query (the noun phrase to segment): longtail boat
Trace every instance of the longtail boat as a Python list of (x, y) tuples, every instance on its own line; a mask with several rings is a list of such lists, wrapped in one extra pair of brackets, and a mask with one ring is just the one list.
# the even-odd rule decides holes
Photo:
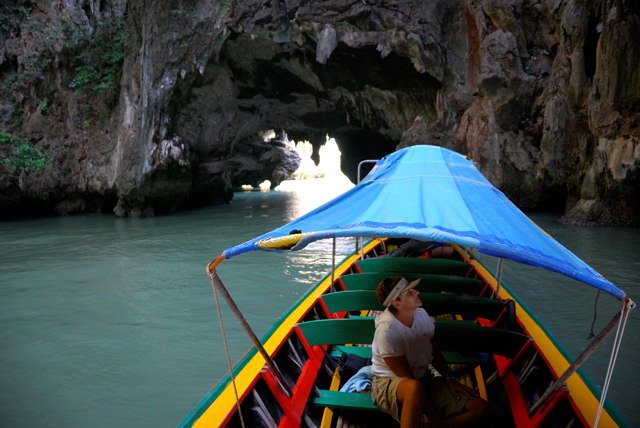
[[(621, 290), (540, 229), (482, 175), (470, 160), (455, 152), (436, 146), (419, 145), (399, 150), (376, 162), (370, 173), (352, 189), (290, 223), (223, 252), (206, 267), (217, 303), (222, 295), (253, 342), (253, 346), (185, 417), (179, 427), (364, 427), (397, 426), (396, 422), (377, 408), (367, 390), (366, 368), (371, 354), (375, 315), (384, 309), (375, 296), (376, 285), (386, 276), (403, 276), (408, 280), (421, 279), (418, 288), (426, 310), (435, 319), (436, 331), (435, 340), (455, 376), (490, 403), (490, 426), (523, 427), (629, 426), (606, 398), (610, 371), (601, 391), (579, 367), (612, 330), (618, 328), (611, 355), (617, 354), (627, 316), (636, 304)], [(284, 252), (298, 251), (320, 238), (333, 240), (334, 255), (331, 272), (297, 301), (260, 340), (238, 309), (216, 269), (223, 261), (256, 250)], [(501, 279), (504, 259), (542, 268), (576, 279), (576, 286), (592, 286), (620, 301), (620, 310), (575, 360)], [(339, 263), (335, 262), (335, 239), (356, 238), (355, 251)], [(496, 272), (491, 272), (477, 257), (497, 258)]]

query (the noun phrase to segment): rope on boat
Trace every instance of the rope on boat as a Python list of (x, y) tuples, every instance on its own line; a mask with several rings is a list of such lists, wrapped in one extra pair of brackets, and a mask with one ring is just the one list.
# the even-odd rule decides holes
[(594, 314), (589, 334), (587, 335), (587, 339), (591, 339), (595, 337), (594, 328), (597, 317), (597, 306), (601, 291), (602, 290), (598, 289), (597, 292), (594, 304)]
[(276, 379), (283, 392), (287, 397), (291, 397), (293, 394), (291, 389), (284, 378), (284, 377), (273, 360), (269, 355), (260, 341), (253, 331), (251, 327), (244, 317), (242, 313), (215, 271), (215, 268), (212, 272), (209, 267), (211, 264), (207, 268), (207, 274), (211, 279), (213, 284), (221, 293), (230, 308), (251, 340), (258, 351), (264, 359), (266, 364)]
[(630, 311), (635, 307), (635, 303), (629, 299), (627, 299), (623, 302), (623, 306), (621, 310), (621, 320), (618, 324), (608, 368), (606, 374), (605, 380), (603, 385), (602, 392), (594, 424), (594, 428), (597, 428), (601, 415), (611, 381), (612, 376), (624, 332)]
[(379, 238), (380, 243), (383, 249), (382, 252), (383, 254), (387, 254), (386, 244), (384, 239)]
[[(621, 320), (624, 313), (625, 319), (625, 323), (629, 311), (635, 307), (635, 303), (627, 297), (623, 302), (627, 310), (625, 308), (617, 313), (592, 341), (589, 345), (575, 360), (556, 381), (551, 384), (534, 405), (529, 409), (529, 414), (533, 415), (541, 406), (545, 404), (546, 400), (565, 384), (567, 380), (590, 356), (602, 343), (606, 337), (610, 334), (614, 327), (620, 328)], [(604, 391), (600, 402), (604, 403)]]
[[(242, 412), (236, 384), (236, 380), (231, 361), (230, 356), (226, 333), (224, 327), (218, 296), (216, 288), (213, 277), (211, 277), (213, 293), (216, 304), (217, 314), (222, 336), (225, 349), (226, 357), (232, 382), (236, 403), (241, 424), (242, 427), (245, 428), (245, 425)], [(209, 276), (211, 276), (208, 269)]]

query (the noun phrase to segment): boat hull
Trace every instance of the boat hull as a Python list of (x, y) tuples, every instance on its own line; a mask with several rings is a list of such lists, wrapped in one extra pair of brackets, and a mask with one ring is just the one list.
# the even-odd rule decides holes
[[(255, 426), (335, 426), (338, 417), (352, 418), (367, 427), (384, 417), (363, 394), (341, 395), (337, 390), (346, 380), (339, 377), (329, 355), (345, 352), (368, 356), (370, 348), (354, 345), (370, 343), (373, 327), (370, 310), (380, 309), (371, 298), (372, 274), (401, 274), (407, 277), (426, 275), (425, 300), (433, 305), (427, 309), (431, 315), (438, 314), (437, 330), (449, 332), (440, 339), (451, 363), (465, 373), (465, 379), (494, 405), (502, 409), (497, 417), (501, 426), (531, 427), (540, 426), (593, 426), (600, 393), (589, 378), (579, 370), (536, 412), (530, 414), (529, 409), (548, 384), (569, 368), (572, 360), (533, 313), (503, 283), (499, 288), (493, 274), (477, 260), (468, 257), (460, 267), (448, 266), (455, 271), (424, 271), (424, 263), (410, 261), (418, 267), (388, 265), (388, 257), (383, 270), (378, 254), (386, 250), (382, 240), (374, 240), (364, 245), (360, 253), (349, 256), (307, 293), (286, 313), (281, 316), (261, 340), (265, 350), (283, 372), (291, 391), (289, 396), (272, 371), (265, 366), (265, 359), (254, 347), (233, 367), (234, 377), (227, 373), (181, 423), (181, 427)], [(626, 426), (624, 421), (608, 403), (600, 418), (600, 427)], [(455, 247), (458, 260), (466, 255), (461, 248)], [(463, 292), (454, 297), (451, 286)], [(242, 410), (242, 421), (238, 411), (238, 401)], [(482, 338), (471, 344), (471, 337)], [(358, 284), (365, 281), (369, 290)], [(374, 261), (361, 263), (363, 257)], [(498, 290), (497, 300), (490, 298)], [(481, 300), (487, 304), (473, 303)]]

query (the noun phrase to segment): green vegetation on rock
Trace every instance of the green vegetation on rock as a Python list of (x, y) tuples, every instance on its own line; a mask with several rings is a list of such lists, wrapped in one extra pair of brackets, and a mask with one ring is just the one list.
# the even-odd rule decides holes
[(68, 86), (76, 91), (88, 91), (105, 94), (113, 93), (119, 87), (119, 83), (124, 55), (124, 45), (129, 33), (123, 18), (112, 17), (97, 22), (93, 31), (88, 31), (77, 27), (73, 29), (67, 26), (67, 37), (65, 41), (64, 51), (69, 55), (75, 75)]
[(47, 167), (48, 157), (43, 151), (33, 146), (24, 138), (18, 137), (4, 132), (0, 132), (0, 164), (6, 165), (14, 171), (18, 172), (22, 171), (29, 172), (41, 171)]

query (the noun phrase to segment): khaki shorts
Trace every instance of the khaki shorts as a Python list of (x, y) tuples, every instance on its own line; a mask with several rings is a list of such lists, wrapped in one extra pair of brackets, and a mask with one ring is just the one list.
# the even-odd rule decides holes
[[(434, 405), (439, 414), (445, 419), (457, 414), (462, 413), (469, 398), (463, 395), (458, 398), (452, 394), (445, 379), (427, 375), (421, 380), (425, 385), (427, 395)], [(386, 378), (386, 377), (373, 376), (372, 389), (372, 397), (374, 402), (379, 408), (392, 416), (398, 421), (400, 413), (397, 397), (397, 389), (399, 384), (407, 378), (397, 377)]]

